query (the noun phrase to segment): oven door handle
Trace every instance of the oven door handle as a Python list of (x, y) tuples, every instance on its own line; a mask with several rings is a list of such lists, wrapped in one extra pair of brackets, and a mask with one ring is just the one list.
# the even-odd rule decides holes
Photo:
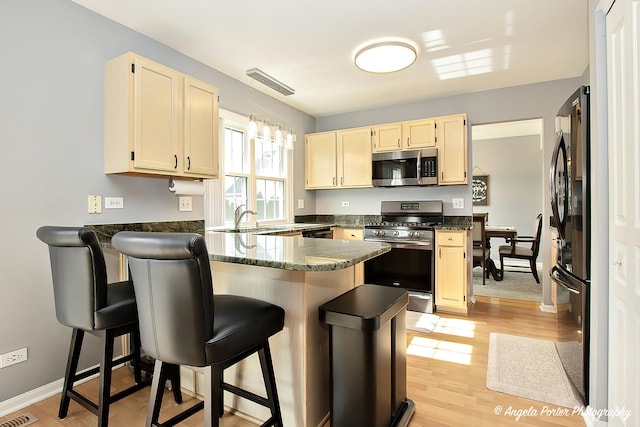
[(414, 243), (406, 243), (390, 242), (386, 241), (392, 248), (397, 249), (406, 249), (429, 250), (433, 250), (432, 246), (430, 242), (425, 242), (424, 244)]
[(550, 270), (550, 278), (556, 282), (569, 291), (575, 294), (580, 294), (579, 288), (577, 288), (567, 280), (564, 279), (560, 270), (556, 265)]

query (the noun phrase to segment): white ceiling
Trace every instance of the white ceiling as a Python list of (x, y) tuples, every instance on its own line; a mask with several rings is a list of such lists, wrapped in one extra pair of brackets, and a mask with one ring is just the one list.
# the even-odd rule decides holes
[[(465, 93), (580, 76), (588, 66), (588, 2), (581, 0), (331, 0), (314, 1), (292, 0), (72, 0), (77, 3), (156, 40), (255, 88), (270, 94), (314, 116), (318, 117)], [(367, 40), (395, 37), (412, 40), (420, 50), (417, 61), (408, 69), (385, 75), (370, 74), (359, 70), (353, 65), (353, 53)], [(245, 75), (250, 68), (258, 68), (295, 90), (295, 94), (286, 98)], [(443, 64), (458, 71), (459, 77), (443, 78)]]

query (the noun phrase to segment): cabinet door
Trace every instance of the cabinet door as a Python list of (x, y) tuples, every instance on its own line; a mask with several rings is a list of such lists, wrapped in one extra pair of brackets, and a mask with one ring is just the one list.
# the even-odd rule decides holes
[(339, 131), (337, 132), (338, 150), (338, 185), (341, 187), (372, 187), (372, 181), (371, 133), (371, 128), (366, 127)]
[(338, 227), (334, 232), (334, 239), (351, 240), (364, 240), (364, 229)]
[(404, 148), (413, 148), (434, 147), (436, 144), (436, 128), (434, 119), (426, 119), (422, 120), (417, 120), (404, 122), (402, 131)]
[(184, 162), (183, 167), (185, 174), (196, 174), (200, 176), (205, 175), (214, 178), (218, 173), (218, 140), (219, 134), (218, 128), (219, 124), (218, 119), (218, 89), (214, 86), (186, 76), (184, 84)]
[(466, 116), (465, 114), (442, 117), (436, 119), (437, 127), (438, 168), (440, 172), (439, 185), (452, 185), (467, 184), (467, 169), (468, 165), (467, 154), (467, 135)]
[(148, 169), (166, 171), (178, 171), (178, 167), (181, 163), (179, 123), (180, 119), (179, 102), (181, 94), (182, 75), (176, 71), (140, 57), (134, 57), (133, 61), (134, 71), (134, 87), (133, 164), (135, 169)]
[(467, 282), (468, 276), (466, 252), (467, 247), (466, 238), (466, 232), (456, 232), (446, 231), (436, 233), (436, 294), (435, 294), (437, 310), (465, 314), (467, 313)]
[(401, 148), (402, 130), (402, 123), (391, 123), (387, 124), (373, 126), (373, 152), (397, 150)]
[(337, 149), (336, 132), (324, 132), (326, 133), (310, 134), (305, 136), (305, 173), (306, 177), (305, 184), (305, 188), (309, 189), (324, 188), (334, 188), (337, 184), (336, 174), (337, 158)]

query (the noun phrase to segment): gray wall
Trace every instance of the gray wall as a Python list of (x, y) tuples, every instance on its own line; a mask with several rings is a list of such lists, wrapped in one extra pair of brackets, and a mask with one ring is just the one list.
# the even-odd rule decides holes
[[(489, 223), (497, 225), (512, 225), (516, 227), (518, 234), (532, 236), (535, 232), (535, 219), (538, 214), (542, 213), (543, 205), (542, 193), (543, 189), (543, 170), (542, 153), (539, 135), (534, 135), (472, 141), (473, 162), (472, 169), (476, 166), (483, 172), (473, 172), (477, 174), (488, 174), (488, 204), (484, 206), (474, 206), (473, 211), (488, 213)], [(492, 258), (498, 260), (498, 244), (505, 243), (495, 240), (491, 249)]]
[[(192, 59), (67, 0), (3, 0), (0, 4), (0, 76), (0, 135), (3, 164), (0, 168), (3, 201), (1, 214), (4, 227), (0, 248), (0, 354), (24, 347), (28, 347), (28, 361), (0, 370), (0, 402), (63, 377), (71, 330), (59, 325), (55, 318), (47, 247), (35, 238), (35, 229), (44, 224), (69, 225), (203, 219), (203, 197), (193, 197), (194, 212), (178, 212), (178, 199), (167, 190), (168, 179), (110, 176), (103, 174), (103, 103), (104, 65), (107, 60), (126, 52), (131, 51), (218, 86), (220, 90), (220, 107), (246, 115), (254, 111), (277, 122), (287, 120), (268, 113), (285, 110), (299, 136), (295, 156), (297, 164), (303, 164), (303, 135), (314, 130), (315, 118), (291, 108), (284, 108), (277, 100)], [(124, 210), (104, 210), (101, 215), (88, 215), (86, 198), (90, 194), (124, 197)], [(303, 213), (314, 213), (313, 194), (306, 195), (303, 185), (296, 185), (296, 198), (310, 197)], [(98, 362), (95, 351), (88, 351), (81, 360), (84, 367)], [(295, 182), (304, 183), (304, 169), (296, 168)]]

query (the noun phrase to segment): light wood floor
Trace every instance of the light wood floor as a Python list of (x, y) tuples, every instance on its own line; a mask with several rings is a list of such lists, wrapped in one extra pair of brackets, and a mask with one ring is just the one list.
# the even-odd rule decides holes
[[(564, 331), (558, 331), (555, 314), (543, 313), (534, 306), (526, 304), (491, 304), (478, 301), (473, 307), (468, 317), (438, 314), (448, 320), (448, 330), (440, 333), (423, 334), (408, 331), (407, 338), (410, 352), (424, 343), (425, 338), (430, 345), (435, 343), (442, 347), (457, 343), (443, 360), (408, 354), (408, 396), (416, 403), (416, 409), (409, 427), (472, 426), (585, 426), (580, 415), (566, 416), (542, 415), (544, 408), (555, 409), (552, 405), (491, 391), (485, 387), (488, 349), (490, 331), (557, 341)], [(59, 396), (55, 396), (1, 419), (0, 423), (24, 412), (31, 412), (41, 420), (34, 426), (97, 426), (97, 418), (72, 401), (67, 419), (61, 421), (57, 417)], [(110, 423), (112, 427), (144, 426), (149, 387), (112, 405), (110, 413)], [(225, 415), (220, 424), (226, 427), (252, 427), (256, 425), (237, 416)], [(161, 420), (179, 411), (180, 407), (174, 404), (170, 393), (165, 393)], [(126, 369), (118, 369), (114, 376), (114, 389), (123, 387), (130, 383), (130, 377)], [(202, 412), (179, 424), (183, 426), (194, 427), (203, 425)], [(517, 422), (514, 416), (503, 415), (510, 407), (512, 411), (537, 412), (538, 416), (523, 416)], [(85, 392), (97, 395), (97, 379), (81, 385)], [(182, 406), (190, 404), (196, 400), (186, 395)], [(494, 412), (499, 405), (503, 412), (497, 416)], [(464, 363), (451, 362), (452, 358)]]

